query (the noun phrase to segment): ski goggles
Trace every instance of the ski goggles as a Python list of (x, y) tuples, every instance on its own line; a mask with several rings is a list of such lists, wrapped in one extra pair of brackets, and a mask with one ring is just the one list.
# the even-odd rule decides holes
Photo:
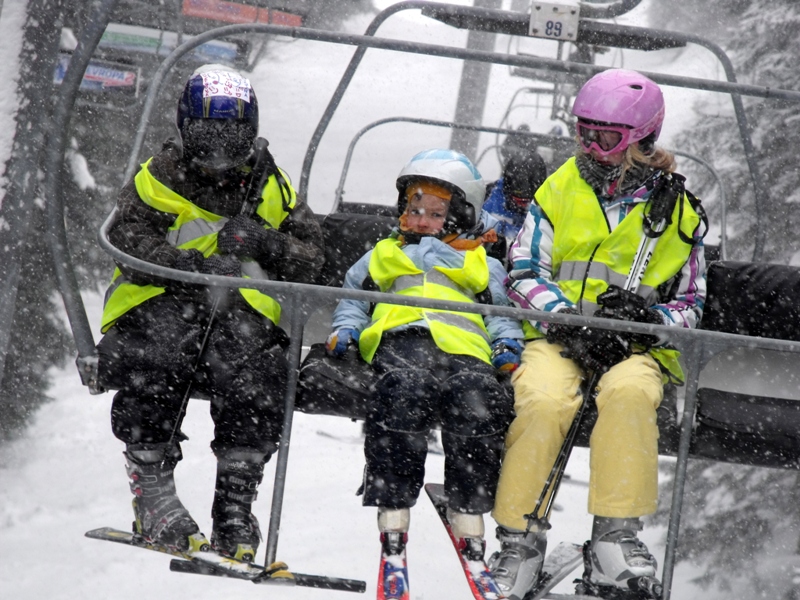
[(588, 153), (594, 150), (600, 155), (604, 157), (623, 150), (628, 146), (632, 130), (626, 127), (607, 124), (595, 123), (579, 120), (576, 125), (579, 143), (584, 151)]

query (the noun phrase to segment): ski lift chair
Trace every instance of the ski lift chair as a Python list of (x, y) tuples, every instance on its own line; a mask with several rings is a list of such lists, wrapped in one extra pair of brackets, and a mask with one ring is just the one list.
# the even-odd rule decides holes
[[(689, 453), (695, 457), (758, 466), (800, 469), (800, 374), (794, 354), (775, 351), (737, 348), (717, 356), (701, 371), (696, 421)], [(700, 327), (704, 330), (800, 342), (800, 268), (774, 264), (720, 261), (710, 265), (707, 278), (708, 290), (704, 314)], [(747, 380), (741, 381), (741, 373), (747, 373)]]

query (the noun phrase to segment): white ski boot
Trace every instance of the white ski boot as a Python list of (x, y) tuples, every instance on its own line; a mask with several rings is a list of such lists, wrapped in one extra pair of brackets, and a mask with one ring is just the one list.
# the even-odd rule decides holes
[(596, 517), (592, 540), (584, 549), (585, 574), (577, 592), (609, 598), (624, 598), (628, 597), (645, 598), (660, 598), (662, 585), (656, 577), (657, 562), (645, 544), (638, 539), (636, 532), (642, 528), (638, 519), (613, 519)]
[(494, 553), (490, 559), (489, 564), (492, 574), (498, 586), (508, 600), (521, 600), (528, 592), (534, 588), (539, 579), (544, 561), (547, 540), (545, 533), (534, 530), (527, 532), (514, 530), (499, 526), (496, 531), (497, 538), (501, 543), (501, 550)]
[(450, 525), (453, 536), (457, 541), (457, 546), (462, 555), (469, 561), (476, 561), (483, 562), (484, 558), (486, 543), (484, 538), (485, 534), (485, 526), (482, 514), (470, 514), (460, 512), (447, 508), (446, 516)]
[(384, 556), (398, 556), (405, 557), (405, 551), (410, 523), (410, 509), (406, 508), (396, 508), (378, 507), (378, 525)]

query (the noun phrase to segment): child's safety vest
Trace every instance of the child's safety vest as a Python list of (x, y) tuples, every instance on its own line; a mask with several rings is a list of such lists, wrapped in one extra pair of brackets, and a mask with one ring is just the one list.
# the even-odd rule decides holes
[[(402, 250), (398, 241), (393, 239), (385, 239), (378, 243), (372, 253), (368, 271), (381, 292), (410, 296), (462, 302), (475, 302), (477, 295), (486, 290), (489, 282), (489, 269), (484, 248), (480, 247), (464, 252), (464, 264), (459, 268), (435, 267), (427, 272), (420, 270)], [(384, 331), (418, 321), (425, 321), (437, 346), (446, 353), (471, 355), (490, 364), (490, 337), (480, 314), (428, 309), (379, 303), (372, 314), (372, 324), (361, 333), (359, 345), (362, 356), (366, 361), (371, 363)]]

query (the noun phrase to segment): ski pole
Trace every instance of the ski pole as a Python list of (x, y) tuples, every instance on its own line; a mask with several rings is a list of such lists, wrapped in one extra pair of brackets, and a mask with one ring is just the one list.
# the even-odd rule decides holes
[[(543, 522), (546, 528), (555, 498), (556, 493), (559, 488), (564, 475), (565, 469), (573, 448), (575, 439), (586, 408), (594, 398), (595, 392), (599, 377), (598, 373), (593, 373), (584, 389), (581, 403), (565, 438), (532, 513), (524, 516), (528, 521), (528, 525), (526, 529), (526, 535), (529, 531), (534, 521)], [(542, 505), (552, 485), (552, 490), (542, 517), (538, 516)]]
[[(190, 371), (188, 384), (184, 393), (179, 411), (172, 428), (168, 442), (170, 446), (174, 441), (185, 414), (188, 403), (194, 384), (195, 376), (199, 369), (221, 301), (223, 293), (215, 293), (207, 324), (198, 351), (197, 357)], [(257, 203), (253, 198), (254, 182), (256, 182), (257, 192), (261, 190), (268, 174), (268, 142), (262, 138), (257, 138), (254, 144), (255, 161), (246, 195), (239, 214), (250, 217), (255, 210)], [(227, 293), (227, 288), (223, 291)]]

